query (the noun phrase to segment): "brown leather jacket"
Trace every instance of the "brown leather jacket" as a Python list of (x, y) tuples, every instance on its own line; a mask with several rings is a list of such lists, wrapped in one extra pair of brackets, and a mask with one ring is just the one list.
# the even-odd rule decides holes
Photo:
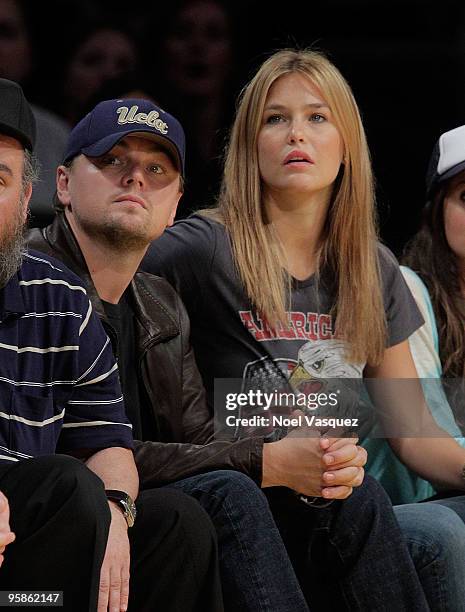
[[(160, 437), (158, 441), (135, 442), (135, 457), (139, 472), (141, 488), (153, 487), (201, 473), (218, 469), (233, 469), (247, 474), (260, 485), (262, 476), (262, 459), (263, 437), (249, 438), (234, 442), (213, 440), (213, 420), (205, 401), (205, 393), (189, 340), (189, 319), (180, 298), (168, 282), (149, 273), (137, 272), (131, 284), (135, 311), (138, 373), (150, 398)], [(105, 317), (103, 306), (95, 288), (82, 253), (64, 214), (58, 212), (52, 224), (43, 229), (33, 228), (28, 235), (28, 246), (60, 260), (83, 280), (94, 309), (99, 315), (109, 334), (116, 335)]]

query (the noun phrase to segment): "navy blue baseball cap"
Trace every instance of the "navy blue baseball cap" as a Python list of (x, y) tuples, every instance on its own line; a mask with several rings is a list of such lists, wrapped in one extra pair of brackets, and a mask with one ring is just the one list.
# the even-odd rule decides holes
[(70, 134), (64, 160), (66, 164), (79, 154), (83, 154), (90, 157), (97, 157), (106, 153), (123, 138), (129, 134), (140, 133), (159, 143), (172, 155), (181, 175), (184, 175), (185, 159), (185, 137), (183, 129), (178, 120), (148, 100), (135, 98), (109, 100), (101, 102), (76, 125)]

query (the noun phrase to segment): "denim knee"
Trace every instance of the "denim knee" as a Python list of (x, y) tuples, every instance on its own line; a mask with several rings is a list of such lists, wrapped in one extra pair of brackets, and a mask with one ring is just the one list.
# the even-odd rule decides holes
[(465, 584), (463, 580), (463, 569), (465, 565), (465, 525), (462, 520), (451, 508), (430, 502), (395, 506), (394, 511), (405, 538), (410, 553), (427, 599), (432, 612), (465, 611)]
[(394, 523), (391, 501), (383, 487), (371, 475), (366, 475), (364, 480), (361, 486), (354, 488), (353, 493), (347, 499), (340, 502), (343, 509), (343, 513), (349, 520), (353, 520), (349, 517), (363, 516), (365, 525), (375, 522), (384, 522), (389, 521)]
[(233, 470), (216, 470), (183, 479), (165, 486), (169, 488), (175, 488), (195, 497), (211, 516), (225, 512), (230, 515), (248, 517), (257, 513), (264, 515), (270, 512), (267, 499), (260, 488), (251, 478), (244, 474)]
[(416, 563), (420, 560), (423, 566), (441, 558), (446, 563), (453, 557), (462, 559), (465, 563), (465, 525), (458, 515), (450, 508), (438, 504), (426, 503), (418, 503), (395, 506), (394, 511), (407, 543), (412, 557)]
[(210, 487), (225, 496), (230, 495), (237, 499), (245, 498), (259, 498), (266, 501), (264, 494), (257, 484), (247, 475), (237, 471), (229, 470), (217, 470), (203, 475)]
[(362, 498), (367, 504), (372, 504), (374, 501), (377, 505), (380, 503), (391, 506), (390, 500), (385, 490), (382, 486), (375, 478), (368, 474), (367, 473), (361, 486), (354, 488), (351, 498), (353, 496)]

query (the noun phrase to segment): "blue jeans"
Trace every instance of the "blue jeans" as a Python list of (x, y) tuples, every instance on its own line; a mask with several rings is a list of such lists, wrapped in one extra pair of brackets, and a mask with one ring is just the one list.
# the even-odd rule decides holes
[(461, 612), (465, 610), (465, 496), (421, 503), (407, 504), (394, 507), (395, 514), (406, 539), (412, 557), (430, 607), (433, 612)]
[(332, 609), (364, 612), (387, 611), (424, 612), (428, 607), (408, 550), (394, 515), (390, 501), (382, 488), (370, 476), (346, 501), (334, 503), (326, 509), (311, 508), (299, 500), (290, 490), (279, 487), (265, 490), (266, 496), (250, 478), (238, 472), (217, 471), (178, 481), (166, 486), (178, 488), (195, 497), (209, 514), (217, 530), (225, 605), (226, 610), (258, 612), (291, 612), (309, 609), (296, 579), (296, 572), (311, 610)]
[(268, 492), (271, 508), (297, 573), (311, 610), (344, 610), (352, 612), (396, 611), (415, 612), (430, 610), (401, 531), (395, 518), (390, 500), (382, 487), (368, 475), (362, 486), (355, 489), (350, 497), (343, 501), (335, 502), (326, 509), (312, 509), (295, 500), (294, 496), (284, 489)]
[(234, 612), (308, 612), (308, 608), (280, 535), (272, 516), (266, 499), (263, 493), (249, 477), (239, 472), (224, 470), (219, 470), (183, 479), (166, 486), (178, 489), (196, 498), (210, 516), (217, 532), (221, 578), (225, 610)]

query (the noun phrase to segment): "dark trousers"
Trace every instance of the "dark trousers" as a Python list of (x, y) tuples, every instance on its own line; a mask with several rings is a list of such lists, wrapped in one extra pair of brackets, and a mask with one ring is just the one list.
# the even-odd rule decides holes
[(208, 513), (216, 529), (219, 547), (220, 563), (225, 609), (229, 612), (309, 612), (290, 560), (270, 511), (265, 495), (251, 479), (244, 474), (229, 470), (217, 470), (177, 481), (165, 486), (179, 490), (194, 497)]
[[(69, 457), (56, 455), (32, 459), (0, 467), (0, 489), (9, 500), (11, 529), (16, 533), (16, 541), (6, 548), (4, 563), (0, 570), (0, 590), (59, 590), (64, 592), (64, 610), (76, 612), (95, 611), (97, 603), (100, 569), (106, 546), (110, 515), (102, 481), (79, 461)], [(130, 530), (131, 550), (130, 611), (219, 612), (223, 611), (215, 534), (209, 518), (196, 501), (178, 491), (152, 490), (143, 492), (137, 502), (138, 516), (135, 526)]]
[(421, 612), (429, 609), (405, 541), (395, 518), (390, 501), (381, 486), (368, 475), (362, 486), (355, 489), (352, 495), (344, 501), (338, 501), (323, 509), (317, 509), (306, 506), (289, 489), (279, 488), (265, 490), (276, 522), (311, 610), (340, 610), (367, 612), (389, 611)]
[(233, 612), (265, 612), (341, 611), (360, 612), (425, 611), (429, 608), (390, 501), (381, 486), (370, 477), (346, 500), (334, 503), (325, 509), (311, 508), (300, 501), (292, 491), (282, 488), (260, 490), (250, 478), (238, 472), (219, 470), (184, 479), (167, 485), (181, 490), (198, 499), (211, 518), (217, 530), (226, 610)]

